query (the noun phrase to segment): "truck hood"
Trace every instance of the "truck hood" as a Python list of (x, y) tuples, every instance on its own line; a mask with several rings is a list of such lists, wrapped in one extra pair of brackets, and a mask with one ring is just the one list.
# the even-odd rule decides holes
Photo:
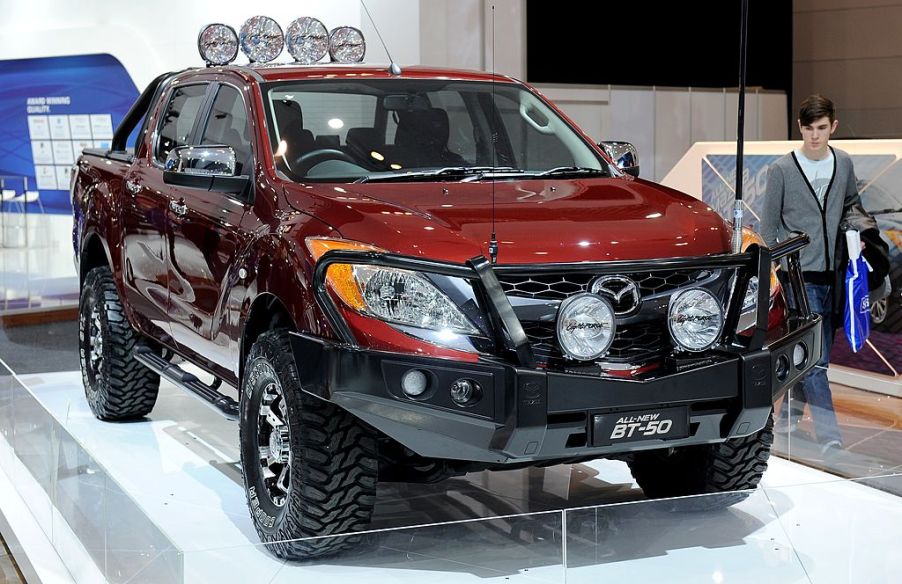
[(515, 264), (619, 260), (699, 256), (729, 251), (731, 228), (704, 202), (660, 185), (632, 178), (596, 178), (581, 180), (542, 180), (479, 182), (379, 183), (354, 185), (290, 184), (284, 189), (287, 202), (296, 209), (313, 215), (335, 228), (346, 239), (374, 244), (391, 252), (461, 263), (477, 255), (487, 256), (493, 221), (493, 189), (496, 238), (499, 244), (498, 264)]

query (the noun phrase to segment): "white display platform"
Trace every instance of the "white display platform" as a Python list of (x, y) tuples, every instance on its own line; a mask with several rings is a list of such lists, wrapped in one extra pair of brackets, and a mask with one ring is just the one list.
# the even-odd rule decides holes
[[(18, 377), (24, 388), (16, 385), (0, 396), (0, 425), (6, 442), (0, 450), (0, 466), (18, 490), (77, 582), (310, 582), (448, 582), (644, 582), (902, 582), (902, 555), (896, 552), (902, 536), (902, 499), (867, 486), (870, 479), (850, 482), (774, 457), (761, 488), (740, 504), (718, 512), (691, 512), (687, 499), (645, 501), (623, 463), (608, 461), (518, 471), (478, 473), (432, 485), (380, 485), (372, 533), (355, 552), (315, 562), (287, 563), (274, 558), (259, 543), (248, 514), (237, 462), (237, 424), (165, 382), (156, 408), (147, 421), (113, 424), (96, 421), (85, 402), (78, 372)], [(47, 491), (47, 502), (25, 497), (27, 478)]]

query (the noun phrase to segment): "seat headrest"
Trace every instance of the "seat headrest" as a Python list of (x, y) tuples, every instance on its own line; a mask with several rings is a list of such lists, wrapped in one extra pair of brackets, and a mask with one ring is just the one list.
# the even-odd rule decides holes
[(274, 112), (278, 125), (283, 129), (299, 130), (303, 128), (303, 115), (301, 107), (299, 103), (295, 101), (287, 99), (273, 101)]
[(447, 146), (450, 133), (448, 116), (446, 111), (438, 108), (432, 108), (425, 110), (399, 111), (399, 120), (396, 134), (395, 143), (399, 145), (412, 146), (429, 146), (443, 148)]

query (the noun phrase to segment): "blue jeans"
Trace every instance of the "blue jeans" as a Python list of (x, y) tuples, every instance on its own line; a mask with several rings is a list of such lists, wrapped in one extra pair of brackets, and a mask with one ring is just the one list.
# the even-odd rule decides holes
[(805, 288), (811, 311), (822, 315), (823, 330), (821, 359), (802, 381), (802, 387), (805, 399), (810, 408), (815, 430), (816, 437), (819, 443), (824, 444), (834, 440), (842, 442), (834, 410), (831, 392), (827, 376), (827, 369), (833, 341), (832, 314), (833, 286), (806, 284)]

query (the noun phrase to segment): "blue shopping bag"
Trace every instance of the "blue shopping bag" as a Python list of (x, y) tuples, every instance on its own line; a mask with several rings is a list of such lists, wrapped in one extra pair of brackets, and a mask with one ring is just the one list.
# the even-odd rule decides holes
[(844, 308), (844, 327), (846, 336), (851, 347), (856, 352), (862, 348), (869, 334), (870, 316), (869, 291), (867, 274), (870, 268), (860, 251), (860, 237), (857, 231), (851, 230), (846, 232), (847, 241), (850, 258), (845, 277), (845, 290), (846, 302)]

